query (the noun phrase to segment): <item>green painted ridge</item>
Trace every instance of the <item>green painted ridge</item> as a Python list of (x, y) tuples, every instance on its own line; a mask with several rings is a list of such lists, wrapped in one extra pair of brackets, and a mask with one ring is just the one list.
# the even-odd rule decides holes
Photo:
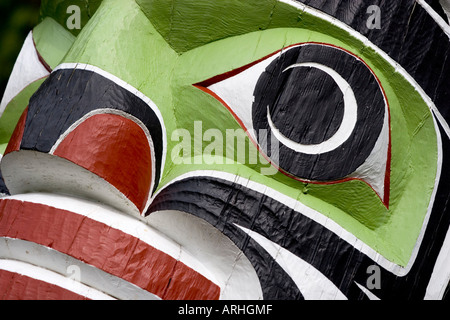
[(266, 28), (271, 16), (277, 1), (273, 0), (268, 1), (250, 0), (204, 1), (206, 0), (192, 1), (180, 1), (170, 0), (166, 1), (150, 0), (136, 0), (142, 10), (160, 33), (174, 49), (179, 53), (185, 52), (202, 45), (234, 35), (239, 35)]
[(33, 29), (33, 37), (36, 48), (39, 53), (47, 64), (53, 69), (60, 63), (76, 39), (73, 35), (52, 18), (47, 17)]

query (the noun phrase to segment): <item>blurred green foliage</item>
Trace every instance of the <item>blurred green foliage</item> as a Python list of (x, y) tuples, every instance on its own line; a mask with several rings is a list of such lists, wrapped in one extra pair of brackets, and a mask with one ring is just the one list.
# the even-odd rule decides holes
[(10, 74), (25, 39), (27, 35), (31, 30), (39, 21), (39, 14), (40, 0), (0, 0), (0, 98), (2, 97)]

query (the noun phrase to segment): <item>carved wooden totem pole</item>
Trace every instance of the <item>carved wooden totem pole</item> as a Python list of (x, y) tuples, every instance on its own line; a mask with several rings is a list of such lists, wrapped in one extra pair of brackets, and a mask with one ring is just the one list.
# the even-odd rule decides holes
[(450, 28), (446, 14), (447, 2), (434, 0), (400, 1), (366, 0), (321, 1), (317, 0), (106, 0), (100, 1), (42, 0), (40, 23), (28, 34), (0, 104), (0, 299), (243, 299), (445, 299), (450, 277), (450, 58)]

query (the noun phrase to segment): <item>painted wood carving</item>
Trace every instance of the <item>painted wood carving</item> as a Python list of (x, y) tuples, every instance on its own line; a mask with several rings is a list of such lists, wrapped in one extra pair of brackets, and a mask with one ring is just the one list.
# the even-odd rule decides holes
[(450, 157), (450, 82), (448, 2), (433, 0), (386, 1), (376, 0), (321, 1), (263, 0), (190, 1), (124, 0), (84, 1), (42, 0), (41, 21), (27, 36), (0, 105), (0, 195), (0, 299), (271, 299), (445, 299), (450, 277)]

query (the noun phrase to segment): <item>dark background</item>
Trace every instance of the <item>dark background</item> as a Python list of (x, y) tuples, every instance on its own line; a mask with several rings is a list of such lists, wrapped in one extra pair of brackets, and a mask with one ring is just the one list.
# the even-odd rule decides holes
[(37, 26), (39, 19), (39, 14), (40, 0), (0, 0), (0, 101), (2, 97), (15, 62), (25, 39), (27, 35), (36, 24)]

